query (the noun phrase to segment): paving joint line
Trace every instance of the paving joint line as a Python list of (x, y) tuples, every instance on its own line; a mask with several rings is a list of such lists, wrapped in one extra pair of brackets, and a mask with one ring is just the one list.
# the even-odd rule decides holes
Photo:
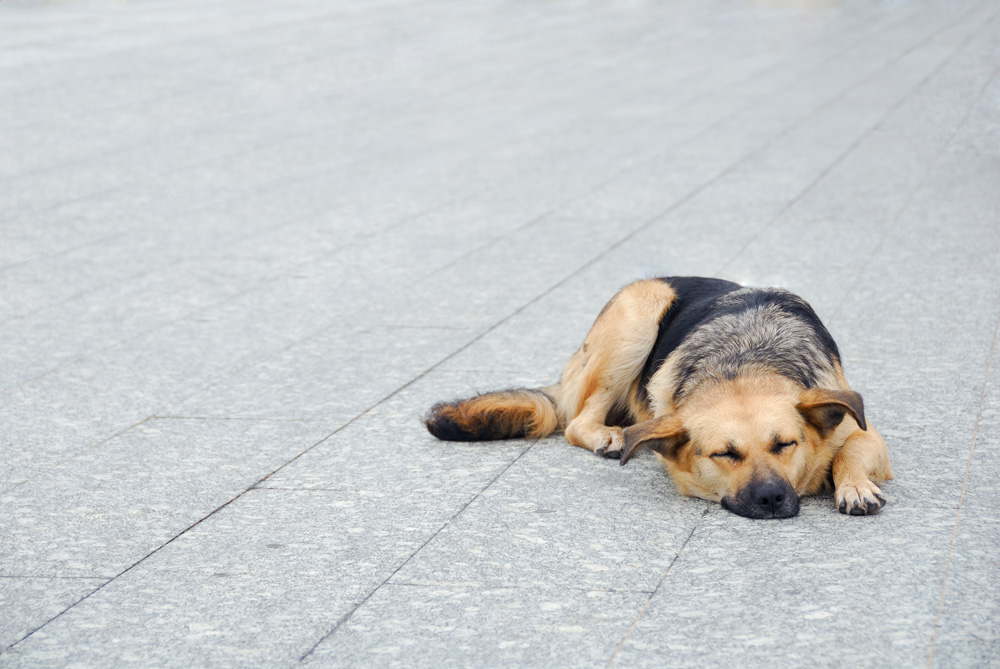
[(0, 490), (0, 494), (6, 494), (27, 483), (53, 470), (78, 457), (80, 457), (98, 448), (108, 442), (119, 437), (129, 431), (142, 425), (148, 421), (154, 418), (154, 416), (147, 416), (147, 417), (121, 430), (74, 454), (36, 473), (31, 476), (8, 487)]
[(987, 360), (986, 371), (969, 452), (953, 528), (950, 540), (935, 619), (933, 625), (933, 630), (927, 662), (928, 669), (933, 666), (933, 657), (940, 626), (940, 621), (945, 603), (947, 588), (960, 521), (962, 507), (967, 491), (967, 487), (984, 406), (989, 387), (989, 382), (1000, 329), (1000, 318), (998, 316)]
[(423, 549), (457, 518), (474, 502), (529, 451), (540, 440), (536, 440), (532, 442), (491, 480), (486, 485), (482, 490), (474, 495), (449, 519), (422, 544), (386, 578), (372, 590), (346, 614), (339, 619), (332, 629), (323, 636), (300, 657), (297, 664), (302, 663), (325, 641), (336, 633), (338, 629), (352, 617), (354, 613), (385, 585)]
[(185, 534), (213, 516), (220, 511), (239, 499), (253, 488), (251, 487), (238, 494), (234, 497), (172, 537), (149, 553), (107, 580), (72, 604), (44, 622), (36, 626), (23, 636), (3, 649), (0, 656), (9, 651), (29, 638), (37, 632), (73, 609), (78, 605), (100, 591), (150, 558)]
[(661, 577), (656, 587), (642, 607), (620, 643), (606, 665), (606, 669), (614, 663), (624, 646), (646, 611), (658, 591), (666, 579), (687, 545), (701, 524), (701, 523), (711, 510), (712, 506), (707, 506), (694, 525)]
[[(423, 583), (415, 583), (394, 581), (384, 585), (391, 586), (422, 588), (450, 588), (470, 590), (514, 590), (547, 592), (556, 588), (540, 588), (536, 586), (514, 585), (480, 584)], [(617, 593), (630, 593), (651, 595), (656, 591), (652, 590), (625, 588), (609, 588), (596, 586), (591, 588), (568, 586), (557, 586), (559, 591), (563, 591), (587, 593), (594, 592)]]

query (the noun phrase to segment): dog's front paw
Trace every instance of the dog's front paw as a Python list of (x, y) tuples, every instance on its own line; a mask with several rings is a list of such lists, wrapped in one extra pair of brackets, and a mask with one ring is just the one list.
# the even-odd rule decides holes
[(609, 434), (605, 445), (594, 450), (595, 454), (610, 459), (620, 459), (624, 448), (624, 438), (622, 428), (618, 427), (607, 428)]
[(838, 510), (842, 513), (852, 515), (871, 515), (876, 513), (885, 505), (886, 501), (879, 488), (866, 478), (849, 482), (844, 481), (835, 488), (835, 500)]

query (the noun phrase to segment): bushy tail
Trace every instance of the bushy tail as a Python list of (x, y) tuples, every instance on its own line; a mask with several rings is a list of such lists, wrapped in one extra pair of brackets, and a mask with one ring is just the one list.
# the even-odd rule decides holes
[(513, 389), (478, 395), (470, 399), (439, 403), (432, 407), (424, 421), (429, 432), (439, 439), (451, 441), (479, 441), (515, 438), (538, 438), (547, 436), (556, 430), (559, 425), (555, 401), (551, 395), (543, 390), (523, 389)]

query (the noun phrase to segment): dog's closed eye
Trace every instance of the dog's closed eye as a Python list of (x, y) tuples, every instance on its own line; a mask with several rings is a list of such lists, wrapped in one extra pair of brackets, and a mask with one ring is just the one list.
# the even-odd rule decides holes
[(781, 441), (776, 440), (770, 451), (774, 454), (780, 454), (784, 450), (790, 447), (797, 445), (798, 442), (794, 440), (788, 441)]
[(729, 459), (734, 462), (739, 462), (743, 461), (744, 457), (741, 453), (736, 450), (734, 446), (730, 444), (725, 451), (722, 451), (710, 454), (709, 457), (717, 459)]

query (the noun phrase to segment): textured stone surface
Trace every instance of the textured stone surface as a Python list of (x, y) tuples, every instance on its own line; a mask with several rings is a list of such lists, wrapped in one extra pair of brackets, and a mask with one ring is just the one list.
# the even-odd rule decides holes
[(393, 582), (433, 585), (500, 587), (507, 584), (538, 589), (555, 588), (608, 589), (651, 591), (707, 507), (707, 502), (685, 498), (674, 491), (663, 468), (651, 456), (636, 460), (632, 467), (620, 467), (615, 460), (601, 459), (586, 450), (567, 446), (559, 436), (539, 442), (520, 458), (393, 578)]
[[(1000, 314), (1000, 78), (1000, 16), (994, 3), (634, 3), (262, 2), (4, 0), (0, 5), (0, 513), (0, 666), (162, 666), (478, 666), (987, 666), (1000, 663), (997, 484), (1000, 474), (996, 333)], [(889, 446), (897, 479), (882, 486), (890, 504), (875, 518), (843, 518), (826, 494), (805, 501), (797, 519), (749, 522), (706, 502), (681, 497), (649, 455), (624, 468), (553, 438), (477, 444), (436, 442), (418, 420), (433, 402), (497, 388), (551, 384), (613, 292), (638, 277), (707, 274), (792, 289), (812, 302), (840, 344), (847, 373)]]
[[(12, 660), (14, 666), (41, 661), (60, 664), (75, 662), (91, 667), (133, 662), (180, 665), (202, 664), (289, 664), (306, 653), (337, 620), (348, 613), (466, 504), (467, 496), (362, 494), (321, 491), (252, 490), (147, 559), (141, 566), (122, 575), (18, 646)], [(66, 645), (65, 635), (85, 627), (87, 637)], [(150, 639), (164, 640), (150, 645)]]
[(1, 575), (114, 577), (268, 475), (294, 457), (314, 446), (336, 428), (317, 423), (228, 420), (223, 421), (151, 419), (0, 496), (5, 512), (0, 520), (0, 533), (5, 547)]
[(107, 579), (75, 578), (47, 578), (6, 576), (0, 578), (0, 607), (3, 611), (0, 621), (0, 642), (5, 648), (25, 637), (34, 629), (48, 621), (91, 593), (104, 583)]
[(362, 664), (397, 667), (420, 666), (517, 666), (546, 667), (565, 662), (569, 658), (579, 665), (602, 666), (613, 653), (647, 595), (643, 593), (590, 590), (485, 589), (436, 586), (426, 587), (389, 584), (382, 588), (306, 658), (305, 666), (355, 666)]

